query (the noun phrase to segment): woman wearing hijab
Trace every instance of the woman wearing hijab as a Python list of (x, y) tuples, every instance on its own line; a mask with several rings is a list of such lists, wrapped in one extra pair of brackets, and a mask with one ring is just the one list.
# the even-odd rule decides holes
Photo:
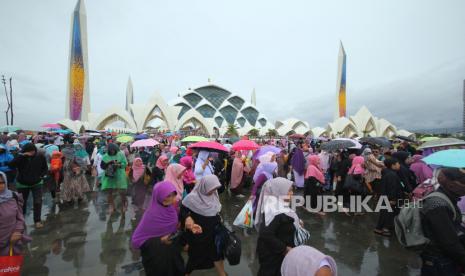
[(145, 169), (146, 169), (141, 158), (137, 157), (133, 161), (131, 169), (129, 173), (129, 178), (131, 182), (132, 186), (132, 194), (133, 204), (140, 210), (142, 210), (145, 197), (147, 190), (147, 188), (144, 182)]
[[(306, 172), (305, 176), (305, 180), (304, 195), (306, 200), (310, 198), (310, 205), (313, 210), (318, 207), (318, 197), (322, 192), (322, 186), (325, 182), (325, 178), (323, 173), (320, 167), (320, 157), (317, 155), (310, 155), (307, 159), (308, 166)], [(325, 215), (325, 212), (318, 211), (318, 214)]]
[(417, 181), (417, 185), (423, 183), (428, 179), (431, 179), (433, 176), (433, 171), (427, 164), (422, 161), (423, 156), (419, 155), (415, 155), (411, 158), (413, 159), (413, 163), (410, 165), (410, 169), (416, 176)]
[(180, 159), (180, 165), (184, 166), (186, 169), (183, 175), (183, 178), (184, 188), (187, 194), (189, 194), (192, 190), (193, 189), (196, 182), (195, 176), (192, 168), (193, 164), (193, 160), (191, 156), (185, 156)]
[(202, 177), (213, 174), (214, 170), (212, 163), (211, 164), (212, 159), (210, 156), (210, 152), (206, 151), (200, 151), (197, 157), (194, 170), (195, 176), (197, 181), (199, 181)]
[(305, 159), (302, 151), (300, 147), (296, 147), (292, 156), (291, 163), (292, 169), (294, 174), (295, 184), (297, 188), (303, 188), (304, 186), (304, 181), (305, 163)]
[(284, 276), (337, 276), (337, 266), (335, 260), (330, 256), (326, 255), (314, 248), (309, 246), (298, 246), (289, 251), (284, 260), (281, 267), (281, 275)]
[(277, 167), (278, 166), (276, 162), (263, 162), (265, 163), (260, 163), (257, 169), (253, 178), (254, 184), (253, 188), (252, 189), (250, 199), (254, 200), (253, 201), (253, 205), (254, 216), (255, 214), (255, 210), (256, 210), (260, 194), (263, 186), (266, 182), (267, 181), (273, 178), (276, 171)]
[(224, 268), (224, 262), (217, 252), (215, 242), (215, 228), (221, 223), (221, 219), (219, 215), (221, 208), (217, 191), (221, 184), (216, 175), (208, 175), (201, 178), (199, 182), (195, 186), (192, 192), (183, 199), (181, 209), (181, 221), (187, 230), (195, 229), (196, 225), (201, 227), (202, 234), (196, 235), (188, 231), (185, 236), (188, 246), (188, 260), (186, 268), (186, 275), (191, 274), (195, 270), (209, 269), (215, 267), (218, 275), (222, 276), (226, 275)]
[(72, 159), (68, 158), (68, 162), (65, 162), (64, 169), (64, 176), (61, 193), (61, 197), (64, 202), (69, 204), (77, 200), (80, 201), (84, 198), (84, 193), (90, 191), (90, 187), (85, 175), (87, 170), (90, 163), (89, 156), (82, 144), (76, 140), (73, 145), (74, 150)]
[(176, 202), (179, 202), (182, 198), (183, 193), (184, 189), (183, 179), (184, 173), (187, 169), (185, 167), (179, 164), (173, 163), (175, 164), (171, 164), (167, 167), (165, 176), (164, 180), (167, 181), (171, 182), (175, 186), (177, 193), (176, 198)]
[(288, 157), (289, 157), (286, 150), (283, 149), (279, 155), (277, 156), (276, 160), (278, 164), (278, 176), (286, 178), (289, 171), (288, 161)]
[(286, 254), (295, 246), (294, 241), (295, 234), (301, 222), (294, 210), (288, 206), (293, 194), (293, 182), (281, 177), (277, 177), (266, 182), (261, 192), (256, 213), (255, 226), (258, 230), (257, 251), (260, 266), (257, 276), (279, 276), (281, 265)]
[(367, 148), (363, 151), (362, 156), (364, 157), (365, 161), (365, 172), (364, 177), (367, 184), (372, 187), (372, 189), (376, 192), (374, 193), (379, 195), (380, 191), (380, 183), (382, 175), (382, 169), (384, 168), (384, 164), (383, 162), (378, 160), (370, 148)]
[(101, 167), (105, 172), (102, 178), (102, 186), (101, 184), (102, 191), (108, 190), (108, 196), (109, 210), (112, 214), (115, 208), (113, 197), (113, 192), (119, 192), (121, 198), (122, 204), (122, 211), (125, 212), (127, 208), (126, 192), (128, 185), (127, 177), (125, 171), (127, 165), (127, 161), (125, 156), (123, 152), (121, 152), (116, 144), (110, 143), (108, 147), (107, 153), (102, 157)]
[(165, 176), (165, 171), (167, 168), (169, 164), (169, 161), (167, 156), (165, 155), (161, 155), (157, 160), (156, 164), (152, 171), (152, 175), (153, 183), (155, 184), (163, 180)]
[(178, 217), (176, 209), (173, 205), (176, 197), (176, 189), (172, 183), (168, 181), (164, 181), (159, 183), (154, 187), (152, 195), (151, 205), (144, 214), (131, 239), (133, 247), (141, 250), (142, 262), (146, 275), (184, 276), (184, 262), (181, 254), (181, 248), (178, 241), (170, 241), (169, 237), (177, 231), (178, 227)]
[(231, 172), (230, 191), (235, 195), (239, 197), (243, 197), (243, 195), (241, 195), (242, 187), (244, 172), (246, 172), (247, 168), (248, 167), (244, 165), (244, 163), (242, 159), (242, 155), (240, 151), (236, 151), (235, 153), (235, 157), (233, 163)]
[(22, 196), (8, 189), (8, 184), (6, 175), (2, 172), (0, 172), (0, 256), (9, 256), (10, 246), (13, 246), (13, 252), (15, 256), (21, 254), (23, 242), (25, 239), (23, 235), (25, 228), (25, 223), (22, 208), (23, 203)]

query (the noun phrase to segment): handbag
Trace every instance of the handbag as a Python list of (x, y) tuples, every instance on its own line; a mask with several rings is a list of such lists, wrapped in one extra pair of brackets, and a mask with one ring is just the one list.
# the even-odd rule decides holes
[(23, 264), (23, 256), (21, 255), (17, 256), (13, 256), (13, 244), (10, 243), (10, 245), (9, 256), (1, 256), (0, 259), (0, 275), (9, 276), (20, 276), (21, 274), (21, 268)]
[(109, 163), (111, 164), (108, 164), (106, 169), (105, 170), (105, 176), (110, 177), (114, 177), (116, 173), (116, 167), (114, 163)]
[(225, 227), (221, 221), (215, 228), (215, 243), (218, 255), (221, 257), (225, 257), (228, 261), (231, 266), (237, 265), (240, 263), (241, 255), (241, 242), (234, 233), (234, 232)]
[(305, 245), (310, 239), (310, 233), (305, 228), (298, 226), (300, 227), (297, 227), (294, 237), (294, 243), (296, 247), (301, 245)]
[(253, 204), (251, 200), (248, 200), (240, 212), (237, 216), (233, 223), (233, 225), (243, 228), (253, 228), (254, 222), (253, 224), (253, 219), (252, 215), (253, 211), (252, 212), (253, 208), (252, 206)]
[(350, 190), (360, 194), (367, 194), (367, 187), (364, 185), (363, 180), (361, 181), (356, 180), (352, 175), (347, 175), (346, 179), (345, 180), (343, 188), (346, 190)]

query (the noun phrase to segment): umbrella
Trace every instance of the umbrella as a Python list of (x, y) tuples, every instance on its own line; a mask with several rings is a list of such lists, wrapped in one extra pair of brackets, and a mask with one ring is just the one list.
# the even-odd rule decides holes
[(432, 141), (426, 142), (419, 147), (417, 148), (420, 149), (433, 148), (437, 147), (452, 146), (456, 146), (465, 145), (465, 141), (463, 140), (458, 139), (454, 138), (443, 138)]
[(395, 137), (401, 140), (403, 140), (409, 142), (415, 142), (415, 141), (405, 136), (399, 135), (395, 136)]
[(139, 134), (134, 137), (136, 140), (146, 139), (150, 137), (146, 134), (144, 132), (143, 134)]
[(57, 133), (62, 134), (67, 134), (72, 133), (72, 131), (68, 129), (58, 129), (51, 131)]
[(433, 165), (437, 165), (441, 166), (446, 167), (465, 168), (465, 149), (448, 149), (450, 150), (445, 150), (436, 152), (432, 154), (427, 157), (422, 159), (425, 163)]
[(45, 128), (60, 129), (62, 127), (58, 124), (54, 123), (48, 123), (43, 125), (40, 127)]
[(228, 152), (229, 150), (225, 147), (219, 143), (212, 141), (202, 141), (193, 144), (189, 146), (189, 148), (198, 149), (203, 149), (208, 150), (219, 151)]
[(441, 138), (437, 137), (434, 137), (428, 136), (430, 137), (424, 137), (419, 140), (422, 142), (426, 142), (438, 140)]
[(264, 146), (262, 146), (257, 152), (254, 156), (255, 159), (257, 159), (261, 156), (269, 152), (271, 152), (275, 154), (279, 154), (282, 150), (279, 148), (274, 146), (268, 145)]
[(293, 134), (289, 136), (289, 138), (294, 139), (301, 139), (305, 138), (305, 136), (301, 134)]
[(143, 140), (139, 140), (133, 143), (132, 143), (130, 147), (153, 147), (159, 144), (160, 143), (153, 139), (141, 139)]
[(16, 126), (11, 125), (8, 125), (4, 126), (0, 128), (0, 132), (15, 132), (19, 130), (21, 130), (21, 128)]
[(356, 140), (348, 138), (337, 138), (333, 140), (338, 141), (349, 141), (355, 144), (354, 145), (354, 146), (349, 147), (349, 148), (354, 149), (360, 149), (364, 146), (361, 143)]
[(47, 155), (51, 156), (54, 150), (55, 151), (59, 151), (59, 147), (55, 145), (49, 144), (51, 145), (48, 145), (44, 146), (44, 148), (46, 152)]
[(85, 130), (86, 133), (100, 133), (100, 131), (94, 130)]
[(359, 141), (363, 143), (366, 143), (371, 145), (375, 145), (386, 148), (389, 148), (393, 145), (384, 137), (364, 137), (359, 140)]
[(340, 140), (333, 140), (322, 144), (321, 149), (326, 151), (328, 152), (350, 148), (356, 146), (356, 144), (352, 141), (348, 140), (344, 140), (338, 139)]
[(236, 151), (241, 150), (255, 150), (259, 148), (259, 147), (254, 141), (250, 140), (241, 140), (235, 143), (234, 142), (232, 149)]
[(131, 136), (127, 136), (127, 135), (125, 136), (121, 136), (116, 138), (116, 141), (122, 143), (126, 143), (134, 141), (134, 138)]
[(208, 139), (204, 137), (200, 136), (188, 136), (181, 140), (181, 142), (193, 142), (208, 141)]

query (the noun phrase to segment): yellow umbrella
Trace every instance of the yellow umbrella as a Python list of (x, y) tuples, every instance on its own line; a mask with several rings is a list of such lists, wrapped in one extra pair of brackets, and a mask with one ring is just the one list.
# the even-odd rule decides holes
[(117, 137), (116, 141), (122, 143), (128, 143), (134, 141), (134, 138), (131, 136), (120, 136), (122, 137)]

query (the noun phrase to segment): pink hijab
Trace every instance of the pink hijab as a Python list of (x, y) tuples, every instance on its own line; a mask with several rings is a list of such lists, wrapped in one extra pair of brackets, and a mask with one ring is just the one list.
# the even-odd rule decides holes
[(241, 154), (238, 150), (235, 154), (234, 162), (233, 162), (231, 174), (231, 188), (233, 189), (238, 187), (241, 183), (244, 171), (244, 166), (241, 158)]
[(355, 156), (352, 161), (352, 165), (350, 169), (349, 170), (348, 174), (353, 175), (363, 175), (365, 171), (364, 170), (363, 166), (365, 162), (365, 161), (364, 157), (360, 156)]
[(167, 168), (168, 164), (168, 157), (166, 155), (162, 155), (157, 159), (156, 166), (156, 167), (162, 170), (165, 170)]
[(433, 177), (433, 171), (427, 164), (422, 161), (423, 156), (419, 155), (415, 155), (411, 158), (413, 158), (413, 162), (410, 167), (410, 168), (414, 173), (417, 177), (417, 181), (419, 185), (420, 184)]
[(145, 171), (145, 167), (143, 163), (141, 158), (135, 158), (132, 165), (132, 177), (133, 182), (136, 182), (141, 178)]
[(185, 156), (180, 159), (180, 165), (184, 166), (186, 169), (183, 175), (183, 179), (184, 183), (191, 184), (195, 182), (195, 175), (192, 170), (193, 160), (191, 156)]
[(320, 157), (317, 155), (311, 155), (307, 157), (308, 165), (307, 170), (305, 175), (305, 179), (312, 177), (316, 178), (321, 184), (325, 184), (325, 178), (320, 168)]
[(179, 164), (173, 163), (168, 166), (166, 170), (164, 181), (168, 181), (174, 184), (177, 193), (176, 198), (178, 201), (181, 200), (184, 189), (183, 178), (183, 174), (186, 169), (187, 168)]

